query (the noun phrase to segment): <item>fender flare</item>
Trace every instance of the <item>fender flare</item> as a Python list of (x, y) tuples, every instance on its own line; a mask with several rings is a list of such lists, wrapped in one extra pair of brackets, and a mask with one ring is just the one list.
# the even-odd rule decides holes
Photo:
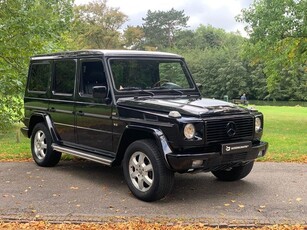
[(162, 130), (156, 128), (140, 126), (138, 125), (127, 125), (125, 131), (123, 132), (126, 132), (126, 130), (137, 130), (146, 132), (152, 134), (155, 139), (155, 140), (160, 151), (163, 155), (166, 165), (170, 170), (171, 168), (168, 162), (167, 155), (173, 153), (173, 152), (167, 141), (167, 139)]
[(57, 134), (52, 121), (50, 115), (43, 113), (33, 113), (31, 116), (29, 123), (29, 128), (28, 135), (30, 138), (33, 129), (37, 122), (33, 121), (33, 119), (38, 118), (36, 117), (42, 118), (46, 126), (50, 133), (52, 140), (53, 143), (59, 143), (60, 141), (59, 135)]

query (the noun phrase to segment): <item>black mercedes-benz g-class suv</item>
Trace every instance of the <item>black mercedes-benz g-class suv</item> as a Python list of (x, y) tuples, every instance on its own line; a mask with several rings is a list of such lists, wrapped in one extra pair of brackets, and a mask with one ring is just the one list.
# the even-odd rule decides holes
[(242, 179), (250, 173), (256, 158), (261, 157), (267, 152), (268, 143), (260, 141), (263, 131), (263, 115), (257, 111), (240, 107), (223, 101), (202, 98), (183, 58), (175, 54), (156, 52), (108, 50), (87, 50), (35, 56), (31, 58), (24, 100), (25, 112), (23, 134), (31, 139), (31, 148), (34, 161), (40, 166), (54, 166), (59, 162), (62, 152), (111, 166), (122, 165), (125, 179), (131, 192), (138, 198), (145, 201), (152, 201), (160, 199), (169, 193), (173, 185), (175, 172), (183, 173), (200, 171), (211, 172), (220, 180), (230, 181)]

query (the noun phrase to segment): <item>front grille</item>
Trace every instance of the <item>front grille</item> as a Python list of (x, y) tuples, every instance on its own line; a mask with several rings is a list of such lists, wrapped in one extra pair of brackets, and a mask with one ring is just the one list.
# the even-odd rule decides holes
[[(235, 140), (251, 140), (253, 135), (254, 125), (254, 120), (252, 116), (241, 116), (239, 117), (232, 117), (209, 120), (208, 119), (205, 123), (205, 135), (206, 143), (208, 144), (218, 142), (225, 142)], [(230, 124), (235, 124), (235, 134), (233, 135), (229, 135), (227, 127), (227, 125)]]

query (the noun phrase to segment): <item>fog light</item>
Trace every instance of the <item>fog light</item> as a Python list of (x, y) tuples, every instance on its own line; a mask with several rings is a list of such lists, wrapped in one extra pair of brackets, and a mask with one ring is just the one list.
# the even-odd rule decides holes
[(197, 168), (202, 166), (203, 164), (203, 160), (193, 160), (192, 163), (192, 168)]

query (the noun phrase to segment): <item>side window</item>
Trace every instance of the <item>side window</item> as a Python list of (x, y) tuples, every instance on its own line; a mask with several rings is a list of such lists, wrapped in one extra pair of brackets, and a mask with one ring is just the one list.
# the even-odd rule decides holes
[(47, 91), (48, 83), (50, 78), (51, 72), (50, 63), (46, 62), (44, 63), (35, 63), (31, 64), (30, 72), (29, 75), (29, 79), (28, 90), (37, 92), (44, 93)]
[(76, 64), (75, 60), (64, 60), (62, 61), (56, 61), (55, 64), (55, 69), (54, 88), (54, 92), (57, 94), (73, 94), (74, 90), (74, 86), (76, 70)]
[(92, 90), (94, 86), (107, 86), (107, 84), (104, 70), (102, 62), (99, 60), (85, 60), (87, 61), (82, 61), (81, 67), (81, 71), (80, 88), (79, 90), (81, 95), (87, 97), (87, 96), (91, 97), (92, 95)]

